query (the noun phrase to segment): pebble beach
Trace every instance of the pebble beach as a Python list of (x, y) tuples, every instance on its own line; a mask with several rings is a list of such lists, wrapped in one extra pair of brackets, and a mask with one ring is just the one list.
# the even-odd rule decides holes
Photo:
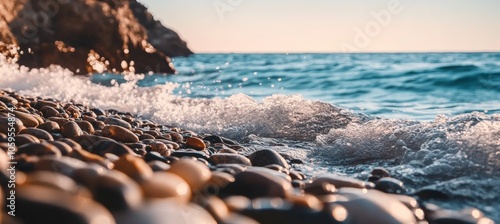
[(301, 169), (307, 161), (281, 154), (271, 149), (247, 150), (247, 146), (229, 138), (209, 133), (200, 133), (142, 118), (126, 111), (109, 109), (105, 110), (75, 102), (63, 102), (53, 99), (22, 95), (15, 92), (0, 91), (0, 155), (1, 181), (4, 210), (0, 216), (3, 223), (97, 223), (101, 224), (122, 223), (126, 224), (141, 223), (207, 223), (431, 223), (495, 223), (479, 210), (472, 208), (459, 210), (445, 209), (421, 199), (447, 197), (440, 192), (431, 190), (415, 192), (409, 192), (402, 181), (392, 177), (390, 172), (383, 167), (373, 168), (367, 180), (331, 173), (312, 175)]

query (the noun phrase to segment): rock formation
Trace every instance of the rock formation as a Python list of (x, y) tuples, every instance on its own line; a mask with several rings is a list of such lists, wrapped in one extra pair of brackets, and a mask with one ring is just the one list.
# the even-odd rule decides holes
[[(19, 45), (19, 64), (33, 68), (46, 67), (52, 64), (56, 64), (79, 74), (107, 71), (111, 72), (134, 71), (140, 73), (152, 71), (159, 73), (175, 73), (174, 68), (168, 56), (185, 56), (192, 53), (176, 33), (162, 26), (160, 22), (156, 21), (143, 5), (133, 0), (15, 0), (0, 0), (0, 43)], [(1, 51), (7, 48), (0, 46)]]

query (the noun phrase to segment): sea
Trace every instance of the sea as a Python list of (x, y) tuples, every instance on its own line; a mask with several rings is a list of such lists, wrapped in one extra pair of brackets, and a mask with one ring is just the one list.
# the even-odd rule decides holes
[(218, 134), (238, 141), (245, 147), (244, 154), (260, 149), (275, 149), (288, 158), (301, 159), (305, 163), (293, 165), (294, 169), (300, 170), (311, 176), (323, 173), (335, 173), (365, 180), (373, 167), (385, 167), (394, 177), (404, 182), (410, 194), (426, 191), (443, 193), (447, 198), (429, 196), (426, 202), (452, 209), (478, 208), (496, 222), (500, 222), (500, 101), (500, 53), (353, 53), (315, 54), (309, 53), (229, 54), (199, 54), (171, 59), (177, 70), (176, 75), (150, 74), (95, 74), (89, 77), (75, 76), (69, 71), (54, 65), (48, 68), (30, 70), (16, 64), (9, 64), (0, 58), (0, 89), (10, 89), (24, 94), (79, 102), (106, 109), (114, 109), (131, 112), (144, 118), (202, 133)]

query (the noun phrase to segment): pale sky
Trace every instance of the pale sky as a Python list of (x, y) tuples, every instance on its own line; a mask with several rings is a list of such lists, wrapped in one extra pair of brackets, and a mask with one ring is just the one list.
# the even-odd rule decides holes
[(195, 53), (242, 52), (342, 52), (348, 51), (371, 52), (385, 52), (500, 51), (500, 0), (290, 0), (138, 0), (149, 7), (154, 16), (166, 26), (176, 31), (188, 44)]

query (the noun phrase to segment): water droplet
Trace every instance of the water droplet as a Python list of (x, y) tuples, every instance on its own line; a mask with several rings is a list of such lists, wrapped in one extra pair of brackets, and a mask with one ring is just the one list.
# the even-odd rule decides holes
[(241, 80), (244, 82), (248, 81), (248, 79), (249, 78), (245, 77)]

